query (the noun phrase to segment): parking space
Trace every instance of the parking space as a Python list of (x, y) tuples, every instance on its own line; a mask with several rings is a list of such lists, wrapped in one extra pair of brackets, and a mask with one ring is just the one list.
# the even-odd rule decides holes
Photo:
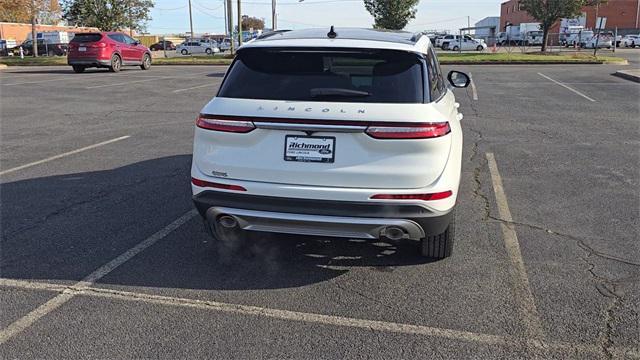
[(226, 68), (213, 66), (157, 66), (146, 72), (133, 67), (115, 75), (101, 70), (76, 75), (68, 68), (49, 67), (0, 72), (2, 245), (0, 261), (0, 357), (54, 358), (176, 358), (528, 358), (640, 358), (638, 308), (640, 304), (640, 219), (639, 84), (611, 76), (616, 66), (460, 66), (473, 75), (475, 89), (455, 90), (464, 116), (465, 147), (457, 215), (457, 241), (453, 257), (436, 263), (417, 256), (415, 244), (280, 235), (252, 236), (244, 243), (216, 243), (207, 235), (191, 203), (189, 186), (193, 122), (200, 108), (214, 95)]

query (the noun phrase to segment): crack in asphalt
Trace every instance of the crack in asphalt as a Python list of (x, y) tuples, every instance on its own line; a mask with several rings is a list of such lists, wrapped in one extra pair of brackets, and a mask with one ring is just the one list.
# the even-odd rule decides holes
[[(623, 294), (617, 292), (617, 285), (630, 279), (611, 279), (598, 275), (595, 270), (596, 264), (589, 260), (592, 256), (640, 268), (640, 263), (605, 253), (597, 250), (587, 244), (584, 239), (537, 225), (522, 222), (508, 221), (492, 215), (488, 196), (484, 193), (481, 178), (482, 171), (488, 162), (480, 160), (473, 170), (473, 196), (482, 200), (484, 205), (482, 221), (493, 220), (504, 224), (522, 226), (574, 241), (579, 248), (586, 254), (580, 259), (588, 265), (587, 271), (596, 283), (595, 287), (599, 294), (610, 300), (606, 309), (603, 314), (604, 322), (598, 344), (607, 360), (615, 357), (613, 333), (615, 319), (614, 313), (624, 302)], [(480, 153), (479, 148), (481, 143), (484, 139), (482, 132), (470, 126), (466, 128), (476, 135), (472, 148), (472, 153), (469, 159), (471, 163), (475, 163)], [(468, 101), (475, 117), (479, 116), (478, 111), (475, 107), (473, 101)], [(533, 131), (537, 130), (528, 128)], [(541, 131), (545, 135), (549, 135)], [(635, 280), (632, 276), (631, 280)]]

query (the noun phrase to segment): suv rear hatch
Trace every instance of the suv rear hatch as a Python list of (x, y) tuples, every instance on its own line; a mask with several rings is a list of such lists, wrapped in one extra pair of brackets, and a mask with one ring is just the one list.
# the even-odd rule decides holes
[(232, 179), (298, 185), (365, 188), (392, 188), (403, 189), (424, 187), (435, 181), (442, 172), (447, 161), (451, 142), (447, 117), (429, 102), (426, 79), (427, 66), (419, 54), (394, 50), (286, 48), (247, 48), (240, 51), (228, 72), (218, 94), (203, 110), (197, 122), (194, 160), (197, 167), (204, 174)]
[(100, 33), (77, 33), (69, 43), (68, 56), (72, 58), (89, 58), (93, 59), (98, 58), (101, 54), (103, 49), (108, 46), (106, 42), (102, 40), (104, 36)]

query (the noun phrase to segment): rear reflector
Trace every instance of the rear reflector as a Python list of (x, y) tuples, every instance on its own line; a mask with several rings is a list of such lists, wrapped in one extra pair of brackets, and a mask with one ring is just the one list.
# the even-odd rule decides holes
[(438, 123), (425, 123), (407, 126), (370, 126), (366, 129), (366, 133), (370, 136), (377, 139), (421, 139), (441, 137), (449, 133), (451, 130), (448, 122), (440, 122)]
[(377, 194), (370, 197), (370, 199), (398, 200), (421, 200), (426, 201), (439, 200), (444, 199), (449, 197), (453, 194), (452, 191), (445, 191), (443, 192), (427, 194)]
[(228, 190), (241, 191), (247, 191), (244, 187), (236, 185), (225, 184), (210, 182), (194, 178), (192, 178), (191, 181), (193, 185), (200, 187), (208, 187)]
[(224, 132), (245, 133), (250, 132), (255, 129), (255, 125), (251, 121), (239, 120), (233, 120), (217, 118), (211, 118), (199, 116), (196, 122), (197, 127), (209, 130), (220, 131)]

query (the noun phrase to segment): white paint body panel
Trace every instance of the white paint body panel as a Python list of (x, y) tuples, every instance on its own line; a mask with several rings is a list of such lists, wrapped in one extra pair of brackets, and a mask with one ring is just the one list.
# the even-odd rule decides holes
[[(285, 135), (306, 135), (303, 131), (259, 128), (245, 134), (212, 131), (196, 127), (193, 152), (192, 177), (217, 183), (238, 185), (247, 189), (246, 194), (281, 197), (344, 201), (390, 202), (387, 200), (370, 200), (371, 195), (380, 194), (436, 193), (451, 190), (454, 195), (443, 200), (429, 201), (400, 200), (404, 203), (418, 204), (432, 211), (434, 216), (445, 214), (455, 206), (460, 181), (463, 139), (460, 118), (452, 91), (448, 90), (438, 102), (413, 104), (391, 104), (288, 101), (237, 99), (214, 97), (200, 112), (213, 115), (326, 120), (404, 122), (449, 122), (451, 133), (438, 138), (403, 140), (377, 140), (362, 132), (339, 132), (323, 131), (315, 132), (312, 136), (331, 136), (336, 138), (335, 163), (312, 163), (284, 161)], [(426, 52), (430, 43), (427, 37), (423, 37), (413, 46), (389, 42), (342, 39), (320, 39), (253, 41), (244, 46), (356, 47)], [(193, 194), (197, 194), (207, 189), (192, 185)], [(230, 190), (214, 189), (225, 192)]]

